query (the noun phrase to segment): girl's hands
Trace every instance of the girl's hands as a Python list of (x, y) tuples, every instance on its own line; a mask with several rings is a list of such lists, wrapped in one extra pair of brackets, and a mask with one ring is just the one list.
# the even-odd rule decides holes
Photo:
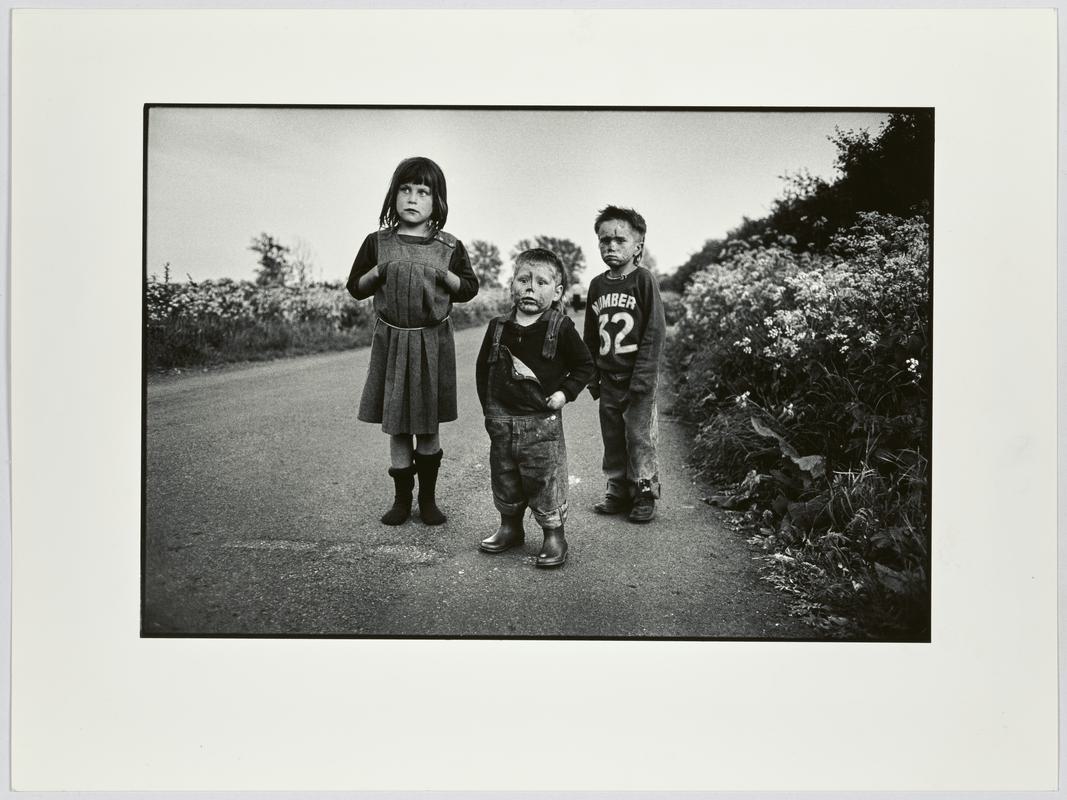
[(376, 265), (359, 278), (358, 287), (360, 291), (370, 293), (381, 283), (384, 278), (384, 271), (380, 265)]
[(545, 400), (550, 410), (559, 410), (566, 404), (567, 400), (566, 396), (562, 391), (558, 390)]
[(459, 276), (447, 269), (440, 274), (439, 279), (445, 286), (451, 294), (459, 290), (461, 283)]

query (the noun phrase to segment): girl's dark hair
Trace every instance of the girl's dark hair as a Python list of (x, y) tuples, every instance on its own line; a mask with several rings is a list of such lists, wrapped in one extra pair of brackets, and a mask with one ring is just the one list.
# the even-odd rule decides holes
[(521, 266), (534, 264), (548, 266), (554, 269), (557, 275), (558, 282), (562, 289), (560, 300), (552, 302), (552, 307), (560, 311), (564, 311), (563, 299), (566, 295), (568, 283), (566, 270), (560, 258), (553, 252), (544, 248), (534, 248), (523, 251), (515, 258), (514, 268), (516, 272)]
[(379, 220), (381, 228), (396, 227), (400, 221), (396, 208), (397, 195), (402, 184), (421, 184), (430, 188), (433, 196), (433, 207), (429, 223), (432, 229), (436, 231), (444, 228), (448, 213), (446, 180), (441, 169), (433, 160), (423, 157), (411, 157), (400, 162), (393, 174), (389, 188), (383, 204)]

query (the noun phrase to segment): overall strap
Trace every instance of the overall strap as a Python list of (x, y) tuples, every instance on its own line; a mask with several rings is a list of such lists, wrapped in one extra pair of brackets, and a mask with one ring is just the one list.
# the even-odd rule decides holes
[(396, 258), (397, 243), (396, 236), (392, 229), (380, 229), (376, 232), (377, 248), (377, 259), (379, 265)]
[(437, 230), (434, 235), (434, 238), (438, 241), (446, 245), (449, 249), (453, 249), (456, 247), (457, 241), (456, 237), (442, 230)]
[(493, 365), (497, 360), (504, 327), (504, 317), (495, 317), (490, 322), (491, 346), (488, 363)]
[(550, 308), (546, 313), (545, 318), (548, 324), (543, 346), (542, 355), (545, 359), (553, 359), (556, 355), (559, 331), (563, 323), (566, 318), (564, 314), (554, 308)]

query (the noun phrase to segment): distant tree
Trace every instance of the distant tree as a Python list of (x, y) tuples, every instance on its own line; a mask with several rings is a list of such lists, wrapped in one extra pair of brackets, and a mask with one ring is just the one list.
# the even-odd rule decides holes
[(299, 285), (304, 285), (313, 280), (315, 271), (315, 257), (314, 250), (305, 239), (298, 236), (290, 252), (290, 262), (291, 272)]
[[(782, 234), (793, 236), (799, 249), (825, 250), (836, 230), (852, 225), (857, 213), (873, 211), (903, 217), (921, 215), (930, 223), (933, 187), (933, 116), (931, 112), (894, 113), (873, 136), (868, 130), (836, 130), (830, 138), (838, 150), (834, 164), (840, 176), (829, 183), (803, 172), (782, 176), (786, 183), (784, 195), (773, 203), (771, 214), (760, 222), (772, 238)], [(733, 230), (729, 237), (738, 238)]]
[(470, 241), (468, 251), (472, 268), (478, 278), (480, 284), (485, 287), (500, 286), (500, 275), (503, 264), (498, 247), (488, 241), (474, 239)]
[(281, 244), (278, 240), (266, 233), (262, 233), (253, 239), (249, 249), (259, 254), (259, 267), (256, 272), (256, 284), (263, 286), (277, 285), (284, 286), (293, 269), (289, 261), (290, 248)]
[(919, 215), (932, 222), (934, 115), (928, 111), (893, 113), (877, 132), (836, 129), (830, 140), (837, 148), (835, 167), (839, 175), (830, 182), (813, 176), (805, 170), (781, 176), (784, 182), (782, 196), (775, 200), (768, 215), (758, 219), (743, 217), (741, 223), (723, 238), (707, 240), (702, 248), (671, 274), (661, 279), (661, 288), (683, 292), (692, 275), (720, 259), (726, 249), (743, 243), (787, 246), (797, 251), (823, 252), (829, 245), (835, 232), (853, 224), (858, 213), (871, 211), (903, 217)]
[(568, 286), (577, 283), (579, 274), (585, 269), (585, 259), (581, 248), (569, 239), (540, 235), (533, 240), (524, 239), (517, 243), (510, 254), (512, 261), (523, 251), (534, 248), (543, 248), (551, 251), (559, 257), (567, 273)]
[(672, 273), (660, 279), (660, 289), (684, 293), (686, 285), (693, 274), (717, 261), (726, 242), (721, 239), (712, 239), (706, 241), (700, 250), (690, 256), (685, 263), (680, 266)]

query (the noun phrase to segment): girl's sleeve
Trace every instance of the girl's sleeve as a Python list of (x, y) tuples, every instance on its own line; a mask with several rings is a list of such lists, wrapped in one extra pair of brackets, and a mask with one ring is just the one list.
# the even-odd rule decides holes
[(564, 392), (569, 402), (573, 402), (586, 386), (594, 377), (595, 369), (592, 357), (572, 321), (568, 318), (560, 328), (559, 349), (567, 372), (560, 385), (560, 390)]
[(374, 294), (374, 290), (367, 292), (360, 292), (358, 285), (360, 278), (376, 266), (378, 257), (377, 248), (377, 235), (373, 233), (367, 236), (361, 246), (354, 260), (346, 286), (348, 291), (355, 299), (360, 300), (366, 299)]
[(449, 265), (448, 269), (460, 278), (460, 287), (452, 296), (453, 302), (467, 302), (477, 295), (479, 288), (478, 280), (473, 270), (466, 250), (462, 242), (457, 240)]

